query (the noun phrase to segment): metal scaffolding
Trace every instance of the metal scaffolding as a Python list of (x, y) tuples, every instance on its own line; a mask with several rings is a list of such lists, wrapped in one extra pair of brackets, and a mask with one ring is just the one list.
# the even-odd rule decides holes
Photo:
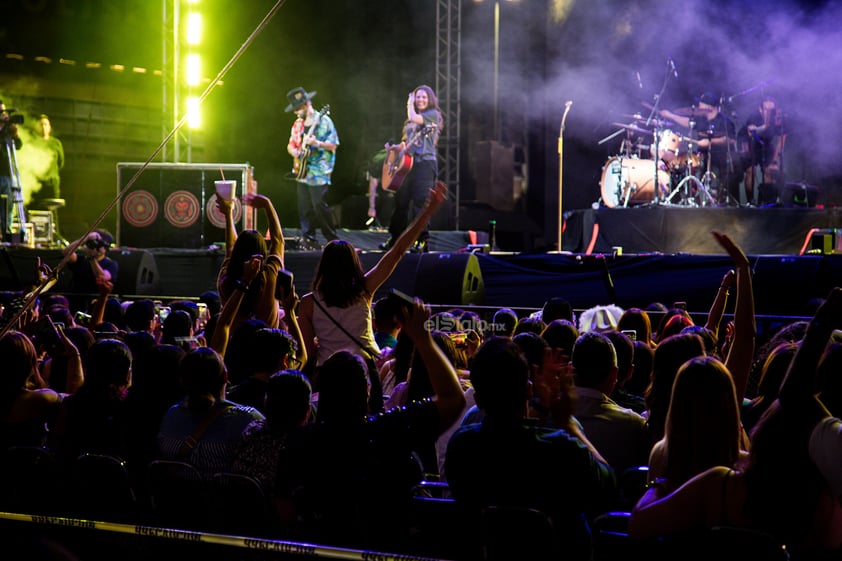
[(460, 227), (460, 141), (461, 83), (461, 0), (438, 0), (436, 14), (436, 73), (435, 88), (439, 98), (439, 104), (443, 114), (444, 126), (439, 141), (439, 159), (442, 164), (440, 176), (448, 187), (451, 199), (454, 203), (454, 226), (457, 231)]

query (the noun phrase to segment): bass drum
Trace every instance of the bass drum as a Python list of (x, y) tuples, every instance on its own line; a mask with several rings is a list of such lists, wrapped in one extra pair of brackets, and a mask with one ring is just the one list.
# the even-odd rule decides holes
[[(651, 160), (634, 159), (618, 157), (611, 157), (603, 167), (600, 184), (602, 201), (605, 206), (610, 208), (649, 203), (654, 199), (653, 174), (655, 167), (655, 162)], [(664, 198), (669, 193), (670, 175), (664, 170), (659, 168), (658, 173), (661, 194)], [(625, 201), (628, 194), (628, 202)]]

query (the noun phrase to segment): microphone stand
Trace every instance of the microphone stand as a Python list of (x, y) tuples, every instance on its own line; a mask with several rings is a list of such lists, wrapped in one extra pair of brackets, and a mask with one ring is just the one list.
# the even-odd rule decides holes
[(565, 109), (561, 120), (560, 129), (558, 140), (559, 168), (558, 206), (557, 242), (557, 251), (561, 253), (562, 249), (563, 215), (562, 200), (563, 170), (563, 136), (566, 119), (572, 105), (572, 101), (565, 102)]

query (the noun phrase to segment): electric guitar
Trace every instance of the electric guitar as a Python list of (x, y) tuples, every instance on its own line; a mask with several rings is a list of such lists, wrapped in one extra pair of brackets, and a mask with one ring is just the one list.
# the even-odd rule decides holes
[[(306, 176), (307, 170), (307, 162), (311, 149), (311, 145), (302, 143), (298, 158), (294, 158), (292, 173), (296, 180), (301, 180)], [(325, 105), (321, 110), (315, 113), (312, 124), (307, 131), (302, 137), (302, 140), (311, 135), (320, 122), (322, 116), (330, 114), (330, 105)]]
[(390, 147), (388, 151), (387, 157), (383, 164), (381, 175), (381, 184), (383, 188), (396, 192), (411, 169), (413, 164), (413, 157), (407, 153), (410, 148), (416, 145), (421, 138), (435, 131), (436, 125), (432, 124), (423, 126), (414, 132), (401, 150), (398, 150), (397, 146)]

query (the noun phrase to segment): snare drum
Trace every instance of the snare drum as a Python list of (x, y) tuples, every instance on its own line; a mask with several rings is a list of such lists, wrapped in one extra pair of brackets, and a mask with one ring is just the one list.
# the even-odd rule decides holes
[[(659, 158), (669, 163), (673, 161), (678, 155), (681, 145), (681, 136), (675, 132), (669, 129), (664, 129), (659, 134), (658, 150)], [(650, 147), (650, 155), (654, 157), (655, 149), (654, 142)]]
[[(617, 157), (611, 157), (603, 167), (600, 184), (602, 200), (605, 206), (611, 208), (650, 202), (654, 199), (654, 190), (653, 185), (655, 164), (654, 160), (646, 160)], [(664, 169), (658, 169), (658, 176), (662, 196), (666, 196), (669, 192), (670, 176)]]

